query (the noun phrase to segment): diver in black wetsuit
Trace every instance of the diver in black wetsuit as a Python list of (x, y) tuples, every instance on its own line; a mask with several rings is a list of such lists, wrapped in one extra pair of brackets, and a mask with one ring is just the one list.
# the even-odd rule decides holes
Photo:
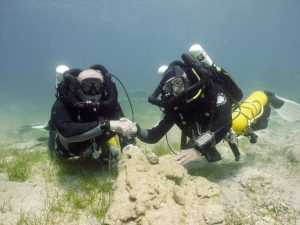
[[(155, 143), (161, 139), (171, 128), (175, 124), (182, 130), (181, 153), (177, 156), (177, 160), (182, 164), (186, 163), (197, 158), (200, 154), (204, 155), (209, 162), (221, 160), (221, 157), (215, 146), (219, 142), (225, 137), (226, 133), (230, 130), (232, 122), (231, 111), (231, 103), (228, 95), (219, 84), (212, 79), (213, 75), (211, 69), (201, 64), (190, 66), (188, 61), (190, 60), (187, 55), (183, 55), (184, 63), (180, 61), (173, 61), (165, 72), (159, 86), (149, 99), (150, 102), (162, 108), (163, 112), (161, 120), (151, 129), (143, 129), (137, 124), (137, 136), (141, 141), (149, 143)], [(160, 94), (161, 98), (157, 99)]]
[[(117, 90), (115, 85), (111, 80), (111, 76), (102, 65), (97, 64), (86, 70), (74, 69), (69, 70), (64, 73), (64, 81), (58, 85), (56, 100), (52, 107), (51, 113), (49, 143), (49, 149), (53, 151), (60, 157), (67, 158), (71, 156), (83, 156), (88, 152), (93, 153), (98, 152), (100, 148), (102, 153), (100, 156), (104, 161), (107, 159), (110, 153), (109, 147), (107, 141), (118, 133), (121, 146), (122, 147), (134, 141), (126, 136), (131, 132), (127, 120), (123, 119), (124, 115), (117, 99)], [(91, 154), (95, 158), (100, 157), (96, 154)]]

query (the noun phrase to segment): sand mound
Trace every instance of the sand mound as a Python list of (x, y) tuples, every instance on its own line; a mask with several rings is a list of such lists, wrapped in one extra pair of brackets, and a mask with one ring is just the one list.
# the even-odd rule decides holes
[(170, 155), (159, 158), (153, 155), (147, 157), (142, 153), (140, 149), (134, 146), (128, 146), (124, 151), (124, 155), (119, 165), (119, 174), (115, 184), (115, 189), (112, 202), (105, 219), (105, 224), (121, 224), (166, 225), (170, 224), (174, 225), (195, 224), (222, 224), (224, 220), (224, 214), (223, 207), (219, 204), (220, 189), (218, 185), (208, 181), (206, 178), (190, 176), (184, 167), (180, 166)]

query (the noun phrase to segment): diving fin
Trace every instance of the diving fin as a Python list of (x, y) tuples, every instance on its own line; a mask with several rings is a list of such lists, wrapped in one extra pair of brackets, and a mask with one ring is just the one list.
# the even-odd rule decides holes
[(40, 130), (49, 131), (49, 129), (48, 122), (40, 125), (31, 126), (33, 125), (23, 125), (23, 126), (19, 128), (19, 132), (21, 133), (25, 133), (31, 130), (31, 129), (35, 129)]
[(300, 106), (299, 104), (295, 102), (276, 95), (275, 95), (278, 99), (283, 101), (284, 102), (281, 107), (275, 109), (280, 116), (281, 117), (289, 122), (295, 122), (299, 120), (300, 120)]
[(33, 129), (44, 130), (49, 131), (49, 129), (48, 122), (45, 123), (40, 125), (32, 126), (30, 127)]

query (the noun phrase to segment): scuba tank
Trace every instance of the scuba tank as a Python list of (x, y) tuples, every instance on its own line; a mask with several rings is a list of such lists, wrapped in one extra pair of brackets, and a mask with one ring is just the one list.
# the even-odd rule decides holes
[(189, 48), (189, 53), (195, 61), (201, 64), (208, 66), (210, 71), (211, 71), (214, 76), (212, 77), (215, 82), (222, 86), (223, 89), (226, 93), (229, 98), (229, 99), (232, 104), (238, 102), (242, 99), (243, 95), (242, 91), (235, 82), (229, 74), (223, 69), (215, 65), (211, 58), (209, 57), (202, 47), (198, 44), (195, 44)]
[[(52, 122), (51, 119), (50, 119), (45, 127), (45, 128), (47, 127), (49, 132), (48, 143), (48, 149), (52, 156), (53, 151), (54, 153), (56, 143), (55, 138), (56, 140), (57, 131)], [(65, 65), (60, 65), (56, 67), (55, 82), (55, 88), (57, 89), (59, 84), (63, 81), (63, 73), (68, 70), (69, 70), (69, 67)]]
[(99, 159), (104, 151), (106, 150), (102, 148), (105, 147), (109, 149), (109, 151), (111, 154), (112, 159), (117, 159), (118, 153), (118, 149), (120, 149), (120, 144), (117, 138), (117, 135), (115, 135), (107, 141), (107, 145), (98, 146), (101, 148), (97, 148), (97, 144), (94, 142), (91, 146), (91, 151), (88, 151), (89, 154), (91, 154), (86, 156), (90, 156), (94, 159)]
[(157, 72), (159, 76), (160, 75), (162, 78), (165, 72), (168, 68), (168, 66), (167, 65), (163, 65), (159, 67)]
[(63, 75), (65, 71), (69, 70), (69, 67), (65, 65), (58, 65), (60, 66), (56, 67), (56, 88), (59, 86), (57, 85), (63, 81)]
[(250, 135), (254, 133), (251, 129), (251, 123), (262, 115), (264, 106), (266, 105), (268, 100), (267, 96), (264, 92), (260, 91), (255, 91), (233, 111), (232, 116), (232, 131), (239, 135), (252, 136)]
[(195, 44), (190, 47), (189, 52), (192, 57), (199, 62), (206, 64), (210, 66), (214, 65), (213, 61), (212, 60), (207, 54), (202, 47), (198, 44)]

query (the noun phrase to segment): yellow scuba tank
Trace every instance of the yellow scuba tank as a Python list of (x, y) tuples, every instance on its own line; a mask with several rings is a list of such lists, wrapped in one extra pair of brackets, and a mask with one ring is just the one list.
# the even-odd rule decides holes
[(232, 114), (232, 129), (237, 135), (241, 135), (242, 134), (247, 135), (248, 133), (248, 129), (253, 121), (258, 118), (262, 115), (264, 106), (267, 104), (267, 96), (264, 92), (260, 91), (255, 91), (244, 101), (239, 105), (239, 107), (234, 110)]
[[(120, 147), (117, 137), (118, 136), (113, 136), (115, 137), (110, 138), (107, 142), (109, 149), (110, 153), (117, 155), (118, 150)], [(103, 146), (101, 146), (101, 150), (99, 152), (97, 149), (95, 146), (96, 146), (95, 142), (93, 146), (94, 148), (93, 147), (92, 157), (95, 159), (99, 159), (101, 152), (105, 150), (105, 149), (102, 149)], [(104, 147), (106, 148), (106, 146)]]
[(116, 148), (120, 148), (119, 141), (118, 143), (117, 136), (116, 136), (112, 137), (112, 138), (108, 140), (108, 144), (113, 147)]

